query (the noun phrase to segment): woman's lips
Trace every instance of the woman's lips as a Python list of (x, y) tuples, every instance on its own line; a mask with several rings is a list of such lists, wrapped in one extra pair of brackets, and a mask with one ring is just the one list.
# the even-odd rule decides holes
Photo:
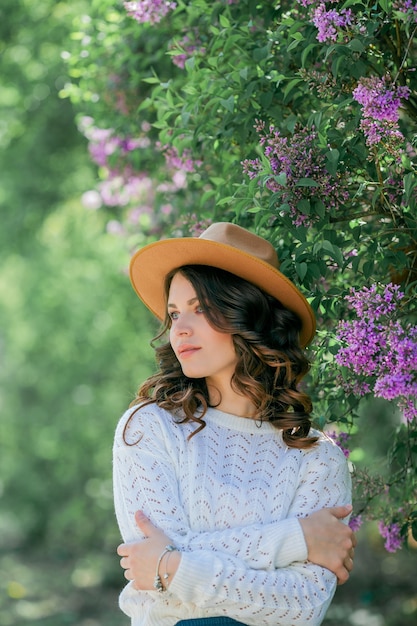
[(197, 346), (191, 345), (183, 345), (185, 346), (180, 346), (178, 349), (178, 357), (181, 358), (188, 358), (186, 357), (191, 356), (196, 352), (200, 350), (201, 349)]

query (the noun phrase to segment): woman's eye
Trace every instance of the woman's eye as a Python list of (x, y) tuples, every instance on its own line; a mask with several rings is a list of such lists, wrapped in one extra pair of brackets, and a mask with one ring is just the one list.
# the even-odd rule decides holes
[(178, 312), (177, 312), (174, 311), (169, 313), (169, 316), (171, 320), (175, 320), (178, 319)]
[(204, 311), (203, 307), (199, 305), (199, 306), (196, 307), (196, 312), (199, 313), (204, 313)]

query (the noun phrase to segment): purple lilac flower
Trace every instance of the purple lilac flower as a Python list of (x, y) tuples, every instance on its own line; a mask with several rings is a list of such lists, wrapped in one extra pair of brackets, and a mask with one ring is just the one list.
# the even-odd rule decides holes
[(349, 434), (345, 432), (327, 431), (326, 435), (331, 438), (334, 442), (342, 451), (345, 457), (349, 458), (350, 454), (350, 450), (346, 447), (348, 442), (350, 438)]
[(115, 220), (110, 220), (107, 224), (106, 229), (108, 233), (114, 236), (125, 236), (126, 232), (124, 226), (119, 221)]
[(153, 191), (153, 182), (144, 172), (138, 173), (133, 171), (129, 166), (126, 166), (119, 170), (107, 170), (107, 177), (97, 186), (103, 203), (108, 206), (115, 206), (125, 207), (132, 203), (138, 204), (142, 202), (143, 198), (150, 198)]
[(350, 321), (341, 321), (338, 326), (337, 337), (343, 345), (335, 357), (336, 363), (347, 368), (352, 374), (352, 380), (344, 380), (342, 384), (350, 392), (360, 396), (372, 391), (376, 396), (391, 400), (396, 400), (406, 420), (411, 421), (417, 418), (417, 328), (410, 325), (403, 327), (395, 317), (400, 301), (404, 296), (398, 285), (387, 284), (382, 292), (378, 291), (376, 285), (357, 291), (353, 289), (346, 299), (350, 306), (355, 312), (358, 319)]
[(318, 29), (318, 33), (317, 38), (319, 42), (325, 42), (329, 43), (337, 41), (339, 30), (352, 25), (353, 14), (350, 9), (342, 9), (340, 12), (334, 9), (326, 10), (326, 4), (322, 2), (313, 10), (313, 23)]
[(80, 122), (79, 127), (89, 142), (88, 149), (93, 160), (98, 166), (111, 168), (109, 161), (109, 157), (117, 152), (123, 156), (137, 149), (148, 147), (150, 143), (149, 137), (142, 137), (134, 138), (117, 136), (113, 129), (102, 129), (95, 126), (93, 118), (85, 117)]
[(184, 149), (181, 155), (180, 155), (175, 147), (168, 145), (162, 145), (158, 142), (156, 146), (164, 155), (169, 169), (180, 170), (190, 173), (195, 172), (197, 167), (201, 166), (202, 161), (198, 160), (193, 160), (191, 157), (191, 151), (188, 149)]
[[(290, 138), (282, 136), (272, 124), (266, 132), (264, 121), (258, 121), (255, 127), (260, 137), (260, 143), (269, 162), (274, 177), (270, 177), (266, 183), (266, 188), (276, 194), (278, 206), (288, 205), (291, 218), (295, 226), (311, 225), (315, 219), (305, 214), (299, 207), (300, 200), (313, 198), (323, 203), (327, 209), (333, 208), (337, 209), (348, 199), (349, 195), (342, 178), (335, 178), (330, 175), (326, 168), (325, 158), (322, 152), (317, 146), (317, 133), (313, 130), (301, 128)], [(242, 161), (243, 172), (252, 179), (257, 177), (263, 172), (263, 166), (260, 159)], [(314, 187), (300, 185), (300, 179), (311, 179), (314, 183)], [(282, 180), (276, 178), (282, 176)]]
[(358, 84), (352, 94), (355, 100), (363, 106), (363, 118), (359, 127), (364, 133), (368, 147), (376, 146), (382, 144), (389, 154), (397, 160), (401, 159), (402, 147), (405, 138), (398, 128), (399, 110), (402, 99), (408, 99), (411, 90), (406, 86), (394, 86), (388, 77), (381, 78), (377, 77), (365, 77), (360, 79)]
[(198, 237), (212, 224), (213, 220), (210, 218), (200, 218), (196, 213), (192, 213), (182, 217), (180, 221), (177, 222), (178, 229), (182, 236), (187, 236)]
[(393, 553), (402, 548), (403, 540), (400, 533), (401, 531), (400, 525), (397, 523), (388, 524), (386, 525), (381, 521), (378, 526), (381, 537), (385, 539), (384, 545), (386, 550)]
[(397, 86), (393, 85), (388, 77), (379, 78), (377, 77), (364, 77), (359, 80), (358, 85), (352, 93), (353, 97), (363, 106), (363, 117), (382, 121), (397, 122), (399, 118), (399, 108), (401, 104), (401, 99), (408, 99), (411, 90), (406, 86)]
[(205, 52), (205, 48), (201, 46), (197, 35), (194, 40), (190, 39), (190, 35), (185, 35), (184, 37), (177, 41), (171, 44), (169, 47), (170, 50), (183, 50), (182, 54), (176, 54), (172, 56), (172, 61), (178, 68), (184, 69), (186, 61), (194, 55), (196, 54), (203, 55)]
[(124, 2), (124, 6), (129, 16), (141, 23), (149, 22), (149, 23), (154, 24), (160, 22), (163, 17), (172, 10), (176, 8), (176, 4), (177, 3), (165, 0), (141, 0), (135, 1)]
[(394, 156), (398, 156), (398, 160), (400, 157), (401, 150), (404, 140), (404, 136), (398, 128), (398, 124), (395, 122), (384, 122), (377, 120), (373, 120), (370, 118), (363, 118), (360, 123), (360, 129), (363, 131), (366, 138), (366, 144), (370, 147), (383, 143), (386, 146), (390, 148), (390, 153)]
[(352, 516), (349, 521), (349, 526), (353, 532), (357, 532), (361, 527), (363, 523), (363, 520), (361, 515), (356, 516)]
[(406, 15), (410, 17), (411, 20), (417, 22), (417, 2), (410, 0), (395, 0), (393, 3), (393, 8)]

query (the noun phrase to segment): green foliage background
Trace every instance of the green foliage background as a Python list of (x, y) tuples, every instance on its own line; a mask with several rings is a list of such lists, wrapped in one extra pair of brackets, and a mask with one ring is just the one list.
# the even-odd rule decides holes
[[(68, 69), (60, 53), (72, 47), (81, 16), (91, 8), (84, 2), (3, 0), (0, 10), (1, 85), (0, 90), (0, 217), (0, 497), (0, 623), (4, 626), (119, 626), (129, 623), (117, 608), (117, 595), (124, 582), (115, 552), (119, 536), (113, 513), (111, 486), (111, 448), (115, 423), (132, 398), (137, 385), (154, 366), (148, 342), (156, 327), (131, 290), (125, 271), (131, 247), (140, 240), (137, 232), (128, 241), (106, 234), (107, 214), (83, 209), (80, 194), (96, 185), (97, 173), (88, 157), (86, 142), (75, 126), (77, 108), (57, 94), (69, 88)], [(325, 625), (412, 626), (417, 616), (414, 543), (395, 555), (387, 555), (375, 527), (370, 524), (360, 531), (356, 569), (349, 583), (339, 590)], [(252, 127), (247, 123), (258, 103), (250, 94), (263, 87), (263, 76), (246, 76), (250, 90), (236, 108), (232, 107), (233, 80), (243, 79), (233, 75), (235, 62), (243, 63), (246, 54), (257, 54), (260, 66), (268, 63), (270, 48), (241, 51), (238, 32), (228, 44), (232, 60), (224, 92), (212, 92), (201, 110), (201, 137), (205, 137), (207, 119), (217, 123), (223, 142), (197, 145), (210, 164), (201, 215), (211, 215), (212, 199), (220, 188), (224, 195), (235, 193), (230, 175), (241, 157), (237, 147), (254, 138)], [(397, 419), (384, 403), (368, 402), (360, 413), (356, 454), (384, 475), (387, 444)], [(126, 66), (126, 76), (139, 51), (146, 64), (155, 64), (172, 77), (180, 86), (184, 75), (173, 68), (159, 43), (162, 35), (147, 27), (138, 40), (134, 23), (126, 20), (124, 45), (127, 49), (119, 61)], [(99, 23), (109, 41), (108, 56), (101, 56), (103, 48), (87, 69), (71, 68), (72, 79), (103, 81), (105, 87), (107, 63), (118, 46), (119, 12), (112, 19)], [(152, 76), (141, 85), (144, 106), (156, 112), (153, 104), (167, 88), (153, 89)], [(173, 123), (174, 99), (164, 113), (162, 104), (155, 119), (154, 137)], [(191, 211), (202, 181), (195, 175), (186, 191), (172, 200), (179, 205), (186, 200)], [(183, 101), (178, 123), (178, 147), (184, 140), (182, 123), (187, 120), (189, 101)], [(130, 134), (134, 120), (114, 115), (118, 130)], [(112, 107), (99, 101), (95, 111), (109, 117)], [(212, 31), (213, 60), (222, 35)], [(162, 156), (152, 164), (156, 172), (164, 162)], [(224, 168), (224, 178), (209, 172)], [(81, 90), (78, 97), (88, 98), (88, 89)], [(194, 20), (203, 4), (196, 2)], [(217, 215), (228, 215), (220, 204)], [(169, 21), (164, 34), (170, 37)]]

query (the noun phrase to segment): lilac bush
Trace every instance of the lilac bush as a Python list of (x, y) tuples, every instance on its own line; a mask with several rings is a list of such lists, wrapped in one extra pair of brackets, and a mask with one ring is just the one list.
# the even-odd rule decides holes
[[(97, 187), (84, 193), (85, 205), (107, 212), (109, 231), (126, 239), (126, 249), (168, 234), (197, 236), (211, 221), (232, 220), (269, 238), (277, 249), (283, 273), (303, 289), (316, 312), (319, 330), (312, 349), (315, 353), (308, 383), (320, 425), (330, 424), (338, 433), (337, 442), (351, 461), (361, 446), (361, 430), (356, 424), (365, 399), (380, 397), (390, 414), (392, 433), (386, 475), (355, 461), (355, 509), (350, 524), (382, 520), (383, 529), (399, 528), (402, 542), (411, 530), (417, 538), (416, 433), (416, 406), (417, 162), (417, 96), (415, 86), (417, 59), (417, 6), (414, 0), (345, 3), (337, 0), (284, 0), (280, 3), (222, 0), (179, 3), (147, 0), (115, 4), (112, 0), (100, 0), (74, 25), (73, 50), (65, 52), (70, 77), (61, 94), (70, 98), (88, 123), (83, 128), (97, 172)], [(346, 285), (353, 287), (346, 300)]]

